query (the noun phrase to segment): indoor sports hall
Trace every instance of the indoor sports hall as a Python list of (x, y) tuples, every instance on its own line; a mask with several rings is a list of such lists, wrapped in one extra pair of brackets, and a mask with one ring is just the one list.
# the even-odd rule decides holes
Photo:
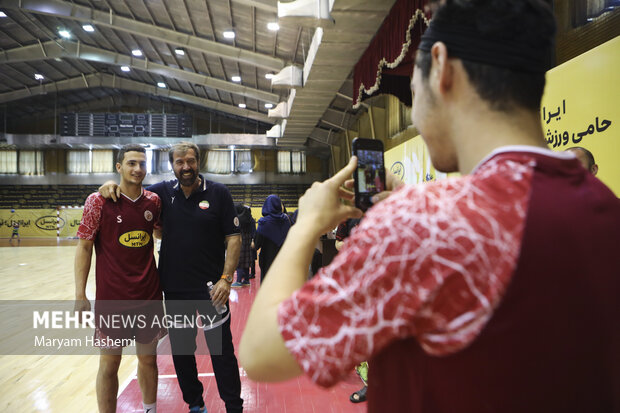
[[(267, 197), (277, 194), (286, 216), (293, 216), (304, 193), (315, 183), (335, 176), (352, 159), (352, 141), (358, 137), (382, 141), (384, 167), (405, 184), (422, 185), (460, 178), (463, 174), (435, 169), (429, 148), (411, 119), (417, 99), (412, 93), (412, 75), (425, 32), (446, 0), (0, 0), (0, 389), (0, 412), (98, 412), (96, 381), (100, 358), (92, 347), (69, 350), (58, 342), (46, 344), (36, 332), (38, 308), (72, 308), (76, 296), (75, 269), (78, 234), (87, 198), (108, 181), (120, 182), (116, 159), (123, 145), (136, 144), (143, 146), (146, 166), (143, 187), (177, 179), (169, 150), (179, 142), (190, 142), (199, 148), (197, 170), (202, 180), (225, 185), (234, 203), (248, 206), (256, 223), (264, 214)], [(526, 0), (550, 6), (557, 26), (553, 48), (539, 58), (545, 65), (546, 84), (540, 107), (540, 125), (545, 143), (555, 153), (578, 147), (590, 154), (595, 177), (620, 198), (620, 0)], [(352, 367), (333, 387), (320, 387), (306, 374), (280, 382), (254, 381), (239, 363), (243, 411), (261, 413), (347, 413), (378, 410), (368, 402), (359, 371)], [(188, 412), (172, 358), (169, 334), (157, 342), (157, 412)], [(251, 256), (256, 273), (245, 285), (229, 290), (230, 331), (237, 356), (252, 306), (261, 287), (261, 261)], [(117, 413), (144, 412), (137, 358), (129, 352), (123, 357), (118, 372)], [(196, 357), (206, 412), (225, 412), (210, 356), (203, 350)], [(333, 262), (338, 253), (336, 226), (318, 239), (309, 275)], [(96, 253), (92, 256), (85, 296), (94, 304), (96, 289)], [(160, 240), (152, 236), (146, 242), (158, 260)], [(511, 2), (507, 0), (453, 0), (457, 2)], [(371, 366), (369, 394), (381, 398), (373, 387)], [(198, 333), (198, 348), (206, 349), (205, 338)], [(193, 260), (180, 253), (174, 260)], [(580, 251), (566, 251), (565, 260)], [(514, 44), (506, 39), (506, 50)]]

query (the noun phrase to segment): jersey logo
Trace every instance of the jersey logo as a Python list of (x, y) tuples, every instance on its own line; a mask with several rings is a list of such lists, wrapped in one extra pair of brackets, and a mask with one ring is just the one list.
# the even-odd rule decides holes
[(233, 222), (234, 226), (237, 227), (239, 226), (239, 219), (238, 217), (234, 217)]
[(175, 196), (172, 196), (171, 199), (171, 204), (175, 203), (174, 202)]
[(208, 201), (204, 200), (199, 203), (199, 207), (204, 210), (208, 209), (210, 205)]
[(150, 210), (146, 210), (144, 213), (144, 216), (147, 221), (152, 221), (153, 217), (153, 215), (151, 211)]
[(119, 238), (119, 242), (126, 247), (137, 248), (145, 246), (150, 242), (150, 236), (147, 232), (139, 230), (133, 230), (135, 231), (130, 231), (122, 234)]
[(120, 214), (118, 217), (117, 215), (117, 223), (122, 223), (122, 218)]

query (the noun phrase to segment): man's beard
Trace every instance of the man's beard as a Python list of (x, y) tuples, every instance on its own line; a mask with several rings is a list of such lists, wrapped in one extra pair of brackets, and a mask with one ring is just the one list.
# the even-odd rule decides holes
[(198, 176), (196, 172), (197, 171), (191, 170), (187, 171), (184, 172), (189, 172), (192, 174), (189, 176), (183, 176), (184, 171), (182, 171), (176, 176), (179, 182), (182, 186), (191, 186), (195, 183)]

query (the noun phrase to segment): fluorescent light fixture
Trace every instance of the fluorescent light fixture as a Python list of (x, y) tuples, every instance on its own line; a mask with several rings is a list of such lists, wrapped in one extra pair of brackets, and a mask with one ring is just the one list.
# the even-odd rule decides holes
[(265, 106), (265, 108), (269, 109), (273, 108), (274, 105), (271, 103), (266, 103)]
[(231, 30), (228, 30), (223, 32), (223, 36), (228, 39), (234, 39), (235, 37), (235, 32)]
[(276, 22), (270, 22), (267, 24), (267, 28), (271, 31), (278, 31), (280, 27), (278, 23)]
[(59, 35), (64, 38), (70, 38), (71, 36), (70, 32), (66, 30), (59, 30)]
[(93, 32), (95, 31), (94, 27), (90, 24), (86, 24), (82, 26), (83, 30), (87, 32)]
[(185, 54), (185, 50), (181, 48), (176, 48), (175, 50), (175, 54), (179, 55), (180, 56), (184, 56)]
[(132, 50), (132, 55), (138, 57), (142, 56), (143, 54), (141, 50), (139, 49), (136, 49)]
[(246, 108), (246, 104), (245, 103), (241, 103), (237, 105), (239, 106), (238, 107), (243, 109)]
[(157, 85), (160, 88), (166, 88), (166, 84), (163, 82), (158, 82)]
[(7, 17), (6, 13), (2, 11), (0, 11), (0, 18), (2, 18)]
[(40, 74), (36, 73), (34, 75), (35, 80), (43, 80), (44, 78), (44, 76)]
[(234, 82), (241, 82), (241, 77), (239, 76), (232, 76), (231, 79)]
[(273, 73), (266, 73), (265, 76), (265, 78), (270, 80), (271, 79), (275, 76)]
[(128, 72), (130, 71), (130, 67), (128, 66), (122, 66), (121, 65), (120, 70), (124, 72)]

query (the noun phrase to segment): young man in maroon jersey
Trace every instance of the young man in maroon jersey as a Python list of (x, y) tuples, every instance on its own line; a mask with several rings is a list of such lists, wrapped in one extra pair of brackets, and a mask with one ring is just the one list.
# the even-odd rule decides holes
[[(82, 219), (78, 232), (79, 241), (75, 257), (76, 311), (90, 311), (90, 304), (86, 296), (86, 286), (94, 245), (96, 252), (96, 320), (95, 345), (100, 346), (100, 362), (96, 384), (98, 406), (101, 413), (115, 413), (118, 387), (118, 370), (121, 359), (123, 344), (135, 338), (138, 361), (138, 380), (142, 393), (145, 413), (156, 413), (157, 377), (156, 349), (158, 341), (166, 333), (159, 328), (151, 328), (153, 317), (162, 317), (162, 294), (153, 253), (153, 230), (160, 216), (161, 200), (156, 194), (142, 189), (142, 182), (146, 174), (146, 150), (140, 145), (126, 145), (119, 151), (116, 167), (121, 179), (120, 186), (122, 193), (118, 202), (107, 201), (98, 193), (91, 194), (86, 201)], [(142, 319), (145, 323), (137, 322), (128, 328), (121, 329), (108, 327), (98, 320), (108, 317), (110, 321), (116, 314), (131, 315), (135, 321)]]
[(570, 153), (551, 151), (546, 145), (540, 120), (540, 105), (553, 44), (555, 24), (552, 8), (542, 0), (443, 0), (419, 44), (411, 85), (413, 96), (412, 120), (427, 145), (433, 165), (442, 172), (460, 171), (461, 177), (395, 188), (395, 176), (388, 178), (389, 197), (371, 209), (331, 263), (306, 283), (307, 268), (318, 236), (344, 219), (362, 216), (358, 209), (341, 203), (341, 198), (351, 200), (353, 195), (341, 187), (356, 169), (356, 158), (327, 182), (315, 183), (299, 201), (299, 214), (254, 301), (240, 345), (240, 361), (251, 380), (281, 381), (304, 373), (321, 386), (331, 386), (346, 376), (357, 362), (369, 359), (368, 411), (420, 413), (539, 412), (551, 413), (618, 412), (620, 373), (618, 354), (619, 285), (620, 201)]

